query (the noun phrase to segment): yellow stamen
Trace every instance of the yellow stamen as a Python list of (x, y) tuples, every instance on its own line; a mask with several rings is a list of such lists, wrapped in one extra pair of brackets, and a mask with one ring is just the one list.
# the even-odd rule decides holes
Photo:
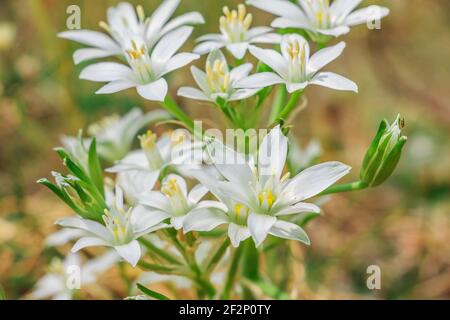
[(148, 132), (138, 137), (139, 138), (142, 149), (150, 151), (154, 150), (156, 148), (156, 144), (157, 136), (153, 132), (149, 130)]

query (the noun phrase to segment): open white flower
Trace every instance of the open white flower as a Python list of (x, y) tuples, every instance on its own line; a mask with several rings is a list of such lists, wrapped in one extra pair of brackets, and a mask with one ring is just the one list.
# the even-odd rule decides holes
[(118, 184), (123, 188), (127, 199), (130, 203), (135, 204), (140, 196), (148, 191), (152, 190), (161, 172), (169, 167), (180, 169), (184, 166), (196, 165), (194, 157), (197, 157), (199, 162), (201, 161), (202, 153), (194, 150), (202, 147), (196, 143), (191, 141), (191, 136), (185, 129), (180, 129), (168, 134), (163, 135), (158, 139), (153, 132), (149, 131), (145, 134), (139, 137), (141, 144), (141, 150), (131, 152), (123, 159), (110, 168), (106, 169), (107, 172), (118, 173), (117, 180)]
[(191, 71), (195, 81), (201, 90), (190, 87), (183, 87), (178, 90), (178, 95), (197, 100), (217, 102), (216, 101), (219, 97), (226, 101), (233, 101), (245, 99), (257, 93), (259, 89), (234, 89), (234, 83), (248, 76), (253, 66), (249, 62), (229, 70), (228, 64), (225, 57), (221, 51), (215, 48), (207, 57), (205, 72), (194, 66), (191, 67)]
[(130, 3), (124, 2), (119, 3), (116, 7), (109, 7), (107, 14), (107, 22), (101, 22), (100, 25), (109, 34), (88, 30), (72, 30), (59, 33), (58, 37), (71, 40), (90, 46), (90, 47), (77, 50), (74, 54), (74, 60), (76, 64), (93, 59), (126, 54), (125, 50), (129, 44), (129, 39), (135, 37), (143, 39), (146, 46), (150, 49), (154, 46), (161, 37), (178, 28), (187, 25), (191, 25), (205, 23), (201, 14), (197, 12), (190, 12), (177, 17), (169, 21), (170, 18), (180, 3), (180, 0), (165, 0), (154, 12), (150, 18), (146, 17), (142, 6), (137, 6), (136, 10)]
[(208, 191), (207, 188), (200, 184), (192, 188), (190, 192), (188, 192), (185, 180), (181, 177), (174, 174), (170, 174), (163, 180), (162, 184), (161, 191), (154, 191), (148, 192), (139, 198), (139, 203), (147, 207), (152, 212), (170, 219), (171, 225), (178, 230), (182, 228), (185, 217), (191, 212), (202, 211), (217, 207), (221, 207), (222, 204), (216, 201), (200, 201)]
[[(98, 276), (113, 266), (120, 259), (115, 251), (110, 251), (100, 256), (90, 260), (83, 264), (81, 262), (81, 257), (75, 253), (70, 253), (63, 261), (56, 259), (52, 261), (48, 269), (48, 273), (38, 280), (33, 291), (29, 294), (31, 299), (44, 299), (51, 298), (55, 300), (68, 300), (72, 299), (74, 291), (95, 282)], [(72, 279), (70, 278), (79, 275), (79, 279)], [(78, 284), (79, 288), (71, 287)]]
[(149, 48), (142, 37), (134, 37), (130, 39), (127, 45), (124, 49), (126, 53), (126, 59), (129, 66), (120, 63), (112, 62), (102, 62), (91, 65), (82, 70), (79, 78), (97, 82), (109, 82), (98, 90), (96, 94), (109, 94), (135, 87), (139, 95), (148, 100), (157, 101), (164, 101), (168, 90), (168, 85), (166, 81), (163, 77), (169, 73), (188, 64), (199, 57), (199, 55), (185, 52), (176, 54), (176, 53), (186, 41), (192, 32), (194, 28), (185, 26), (172, 31), (161, 38), (154, 48)]
[(220, 17), (220, 34), (207, 34), (198, 38), (197, 41), (201, 43), (194, 48), (194, 53), (205, 54), (215, 49), (225, 47), (235, 58), (239, 59), (243, 58), (250, 44), (256, 43), (269, 44), (278, 44), (281, 40), (281, 36), (275, 33), (272, 33), (272, 29), (268, 27), (260, 27), (250, 28), (252, 21), (252, 15), (246, 13), (245, 5), (239, 4), (237, 10), (230, 10), (226, 5), (223, 9), (224, 16)]
[(121, 257), (135, 267), (141, 256), (141, 249), (137, 239), (146, 234), (165, 227), (160, 218), (157, 214), (150, 214), (144, 206), (126, 207), (124, 203), (122, 188), (116, 186), (115, 194), (113, 200), (109, 197), (106, 199), (108, 207), (105, 211), (103, 217), (104, 224), (91, 220), (78, 217), (68, 217), (58, 220), (57, 224), (63, 227), (78, 229), (85, 231), (86, 235), (80, 238), (72, 248), (72, 252), (76, 252), (84, 248), (92, 246), (102, 246), (113, 247)]
[(331, 0), (298, 0), (294, 3), (290, 1), (282, 0), (247, 0), (247, 3), (260, 9), (279, 16), (271, 25), (276, 28), (297, 28), (304, 29), (314, 34), (337, 37), (346, 34), (350, 31), (350, 27), (361, 24), (381, 19), (389, 14), (389, 9), (380, 6), (372, 5), (366, 8), (353, 11), (363, 0), (335, 0), (330, 4)]
[(187, 230), (193, 230), (213, 227), (233, 220), (234, 227), (239, 226), (238, 230), (234, 230), (235, 244), (248, 237), (248, 230), (258, 247), (269, 234), (282, 238), (296, 240), (309, 244), (309, 240), (303, 229), (297, 225), (280, 219), (282, 216), (307, 212), (320, 212), (320, 208), (313, 204), (302, 202), (320, 193), (345, 175), (350, 171), (350, 167), (339, 162), (327, 162), (309, 168), (290, 179), (288, 174), (281, 176), (285, 164), (287, 153), (287, 139), (282, 133), (278, 125), (264, 139), (258, 151), (258, 160), (256, 164), (251, 161), (247, 161), (241, 156), (217, 141), (211, 142), (207, 148), (215, 166), (225, 180), (215, 179), (199, 179), (206, 187), (212, 190), (219, 190), (218, 197), (227, 202), (226, 215), (217, 211), (210, 213), (205, 213), (185, 222)]
[(235, 86), (239, 88), (261, 88), (277, 84), (285, 84), (286, 88), (289, 93), (303, 89), (310, 84), (323, 86), (337, 90), (351, 91), (358, 92), (357, 85), (352, 81), (340, 75), (330, 72), (319, 72), (323, 67), (334, 60), (339, 57), (345, 47), (345, 43), (341, 42), (337, 45), (320, 50), (310, 57), (310, 48), (308, 42), (301, 36), (294, 34), (284, 35), (281, 45), (281, 54), (274, 50), (270, 49), (263, 49), (252, 46), (249, 51), (257, 58), (272, 68), (273, 72), (264, 72), (255, 74), (237, 82)]
[[(97, 148), (97, 152), (100, 157), (110, 162), (121, 160), (130, 151), (133, 141), (140, 130), (148, 124), (153, 122), (170, 119), (171, 117), (165, 110), (157, 110), (149, 112), (145, 114), (138, 108), (134, 108), (122, 117), (116, 114), (105, 117), (99, 121), (88, 126), (88, 134), (92, 137), (96, 137)], [(91, 138), (80, 140), (80, 137), (63, 136), (61, 140), (64, 148), (69, 152), (85, 167), (88, 158), (86, 146), (89, 146), (92, 140)]]

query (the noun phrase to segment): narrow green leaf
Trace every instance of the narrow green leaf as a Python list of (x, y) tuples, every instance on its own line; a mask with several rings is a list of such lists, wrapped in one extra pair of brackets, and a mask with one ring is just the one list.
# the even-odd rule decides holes
[(148, 296), (158, 300), (170, 300), (169, 298), (164, 295), (149, 289), (146, 287), (138, 283), (137, 285), (138, 289)]
[(104, 194), (104, 182), (102, 172), (102, 170), (98, 156), (97, 157), (96, 139), (94, 138), (91, 143), (90, 147), (89, 148), (88, 158), (89, 168), (89, 173), (91, 178), (101, 194)]
[(6, 300), (6, 295), (4, 291), (2, 286), (0, 284), (0, 300)]

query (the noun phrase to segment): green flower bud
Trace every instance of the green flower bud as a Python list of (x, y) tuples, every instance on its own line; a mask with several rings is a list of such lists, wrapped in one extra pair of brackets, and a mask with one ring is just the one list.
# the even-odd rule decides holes
[(360, 174), (360, 179), (369, 186), (374, 187), (379, 185), (385, 181), (392, 173), (397, 165), (400, 158), (403, 147), (407, 141), (407, 137), (401, 135), (401, 130), (403, 127), (404, 123), (399, 114), (395, 121), (390, 125), (385, 119), (381, 122), (377, 133), (364, 158)]

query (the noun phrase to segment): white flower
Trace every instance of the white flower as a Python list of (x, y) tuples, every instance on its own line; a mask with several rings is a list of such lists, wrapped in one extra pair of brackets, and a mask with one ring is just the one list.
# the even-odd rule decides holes
[(161, 191), (152, 191), (145, 194), (139, 198), (139, 203), (147, 207), (152, 214), (157, 213), (160, 215), (170, 219), (171, 225), (178, 230), (182, 228), (184, 219), (188, 213), (208, 210), (209, 208), (221, 207), (221, 203), (214, 201), (200, 201), (209, 190), (200, 184), (192, 188), (190, 192), (188, 192), (185, 180), (181, 177), (174, 174), (170, 174), (163, 180), (162, 184)]
[(76, 252), (84, 248), (92, 246), (102, 246), (113, 247), (121, 257), (135, 267), (141, 256), (141, 249), (137, 239), (146, 234), (165, 227), (158, 215), (150, 214), (143, 206), (127, 207), (124, 205), (123, 192), (121, 188), (117, 186), (115, 194), (112, 199), (108, 194), (106, 200), (108, 207), (102, 216), (104, 224), (92, 220), (75, 217), (68, 217), (58, 220), (57, 224), (63, 227), (78, 229), (85, 231), (86, 235), (80, 238), (72, 248), (72, 252)]
[(297, 225), (280, 219), (282, 216), (307, 212), (320, 212), (320, 208), (313, 204), (302, 202), (320, 193), (348, 173), (351, 167), (338, 162), (327, 162), (309, 168), (290, 179), (289, 173), (281, 177), (287, 154), (287, 139), (282, 133), (278, 125), (264, 139), (259, 149), (257, 165), (251, 161), (247, 161), (230, 149), (215, 141), (209, 144), (210, 154), (215, 166), (225, 180), (215, 179), (205, 179), (200, 176), (199, 180), (214, 193), (214, 189), (219, 191), (217, 195), (227, 206), (222, 213), (218, 210), (191, 217), (184, 222), (186, 230), (199, 230), (211, 229), (223, 223), (230, 223), (229, 235), (234, 245), (251, 235), (258, 247), (269, 234), (282, 238), (296, 240), (309, 244), (309, 239), (304, 230)]
[[(98, 276), (113, 266), (119, 260), (119, 256), (113, 251), (109, 251), (101, 256), (90, 260), (83, 264), (79, 255), (75, 253), (71, 253), (66, 257), (64, 261), (54, 260), (50, 264), (48, 273), (38, 280), (33, 291), (29, 294), (31, 299), (40, 299), (51, 298), (55, 300), (68, 300), (72, 299), (73, 294), (76, 289), (80, 289), (84, 286), (95, 282)], [(70, 277), (74, 277), (79, 270), (79, 282), (80, 288), (71, 288), (70, 286), (78, 283), (72, 283)]]
[(154, 48), (149, 48), (142, 37), (132, 37), (125, 47), (124, 45), (125, 56), (129, 66), (120, 63), (112, 62), (102, 62), (91, 65), (82, 70), (79, 78), (97, 82), (109, 82), (95, 93), (99, 94), (106, 94), (113, 93), (135, 87), (139, 95), (146, 99), (154, 101), (164, 101), (168, 90), (168, 85), (163, 76), (188, 64), (199, 57), (199, 55), (186, 52), (175, 54), (186, 41), (192, 32), (194, 28), (185, 26), (172, 31), (161, 38)]
[[(164, 120), (170, 119), (170, 115), (166, 111), (160, 110), (156, 110), (145, 114), (138, 108), (134, 108), (122, 117), (116, 114), (105, 117), (99, 121), (88, 126), (88, 134), (92, 137), (96, 137), (97, 148), (97, 152), (100, 157), (110, 162), (121, 160), (129, 152), (133, 142), (138, 132), (149, 123)], [(64, 147), (84, 168), (88, 158), (86, 146), (89, 146), (92, 140), (91, 138), (80, 140), (80, 137), (63, 136), (61, 141)]]
[(234, 89), (234, 83), (248, 76), (253, 66), (249, 63), (243, 64), (231, 70), (230, 71), (225, 57), (221, 51), (215, 48), (207, 57), (205, 72), (194, 66), (191, 67), (191, 71), (195, 81), (201, 90), (190, 87), (183, 87), (178, 90), (178, 95), (197, 100), (217, 102), (216, 101), (219, 97), (227, 101), (233, 101), (245, 99), (257, 93), (259, 89)]
[(263, 72), (252, 75), (236, 83), (235, 87), (244, 88), (261, 88), (277, 84), (285, 84), (289, 93), (300, 90), (311, 84), (318, 85), (338, 90), (352, 91), (357, 92), (358, 89), (356, 84), (347, 78), (331, 72), (319, 72), (323, 67), (334, 60), (339, 57), (345, 47), (345, 43), (342, 42), (334, 46), (323, 49), (319, 51), (310, 57), (310, 48), (308, 42), (301, 36), (294, 34), (284, 35), (281, 45), (281, 54), (274, 50), (270, 49), (262, 49), (255, 47), (250, 47), (250, 52), (257, 58), (272, 68), (274, 72)]
[(151, 49), (161, 37), (174, 30), (183, 26), (204, 23), (204, 19), (199, 12), (192, 12), (184, 14), (169, 21), (170, 18), (180, 2), (180, 0), (166, 0), (155, 10), (151, 17), (146, 18), (143, 7), (137, 5), (136, 11), (130, 3), (124, 2), (119, 3), (116, 7), (109, 7), (107, 14), (107, 23), (101, 21), (100, 26), (108, 32), (108, 35), (103, 33), (89, 30), (72, 30), (59, 33), (58, 36), (65, 39), (72, 40), (90, 46), (90, 47), (77, 50), (74, 54), (74, 60), (76, 64), (89, 60), (97, 58), (102, 58), (117, 55), (125, 55), (124, 50), (128, 47), (130, 38), (137, 37), (143, 39), (146, 46)]
[(188, 167), (196, 164), (192, 157), (198, 157), (201, 162), (202, 152), (196, 154), (195, 148), (201, 148), (201, 146), (191, 141), (191, 136), (185, 129), (179, 129), (170, 134), (162, 135), (158, 140), (156, 134), (150, 131), (139, 137), (141, 144), (141, 150), (132, 152), (123, 159), (110, 168), (106, 169), (107, 172), (118, 173), (117, 181), (124, 191), (128, 202), (135, 204), (140, 196), (153, 188), (162, 171), (170, 167), (182, 170), (184, 166)]
[(281, 41), (281, 36), (275, 33), (271, 33), (272, 29), (268, 27), (260, 27), (250, 28), (252, 20), (252, 15), (246, 13), (246, 9), (244, 5), (240, 4), (237, 10), (230, 11), (226, 5), (223, 9), (224, 16), (220, 17), (220, 28), (221, 34), (207, 34), (198, 38), (197, 41), (201, 43), (194, 48), (194, 53), (205, 54), (215, 49), (225, 47), (235, 58), (239, 59), (243, 58), (250, 44), (255, 43), (276, 44)]
[(363, 0), (335, 0), (330, 4), (330, 0), (297, 0), (297, 3), (283, 0), (248, 0), (247, 3), (260, 9), (279, 16), (271, 25), (276, 28), (297, 28), (304, 29), (315, 34), (338, 37), (349, 32), (351, 27), (357, 25), (381, 19), (389, 14), (389, 9), (379, 6), (374, 5), (352, 12)]

